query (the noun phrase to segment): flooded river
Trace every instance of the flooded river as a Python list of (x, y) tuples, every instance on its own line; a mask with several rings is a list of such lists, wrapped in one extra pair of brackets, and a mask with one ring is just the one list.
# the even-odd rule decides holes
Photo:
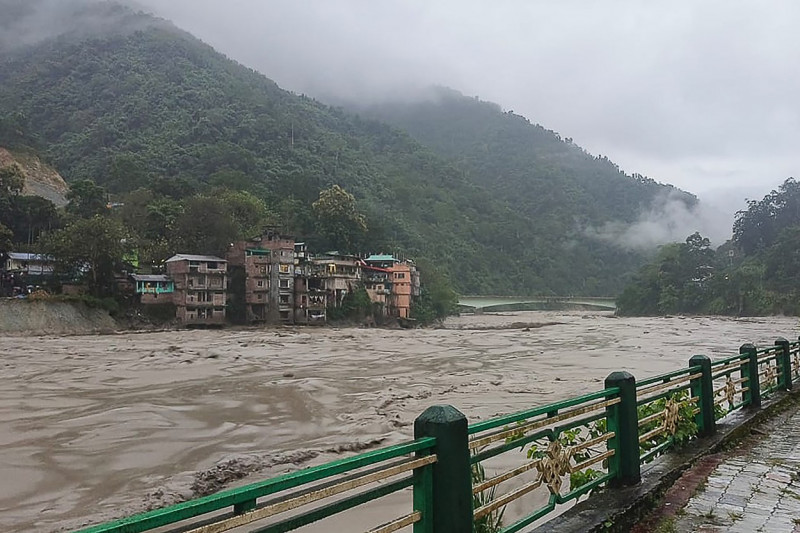
[[(777, 335), (798, 338), (797, 318), (731, 319), (707, 317), (618, 319), (603, 313), (530, 312), (510, 314), (466, 316), (450, 319), (444, 329), (407, 330), (307, 328), (264, 330), (189, 331), (66, 337), (0, 337), (0, 531), (52, 531), (67, 530), (170, 503), (234, 484), (247, 483), (379, 445), (393, 444), (411, 438), (413, 419), (429, 405), (449, 402), (475, 421), (600, 389), (604, 376), (615, 370), (628, 370), (638, 378), (682, 368), (692, 354), (732, 355), (743, 342), (772, 343)], [(377, 523), (355, 521), (348, 524), (363, 531)]]

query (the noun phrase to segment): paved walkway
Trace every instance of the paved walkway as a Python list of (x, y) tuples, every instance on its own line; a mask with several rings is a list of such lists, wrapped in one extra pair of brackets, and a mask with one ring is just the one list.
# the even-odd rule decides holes
[(676, 514), (673, 530), (681, 532), (766, 532), (770, 533), (791, 532), (800, 533), (800, 408), (793, 407), (761, 426), (754, 435), (753, 441), (718, 465), (690, 499), (685, 508)]

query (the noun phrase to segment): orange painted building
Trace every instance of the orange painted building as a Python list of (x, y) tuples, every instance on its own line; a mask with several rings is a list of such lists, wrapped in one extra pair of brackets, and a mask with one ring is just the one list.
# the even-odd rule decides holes
[(386, 316), (405, 319), (410, 317), (410, 312), (412, 296), (419, 296), (419, 279), (418, 272), (412, 262), (406, 261), (401, 261), (390, 255), (377, 254), (369, 257), (363, 261), (368, 266), (365, 270), (365, 286), (372, 301), (380, 304), (384, 307)]
[(389, 268), (392, 285), (388, 306), (390, 313), (394, 316), (400, 318), (409, 318), (410, 313), (412, 290), (412, 267), (407, 263), (400, 263), (398, 262)]

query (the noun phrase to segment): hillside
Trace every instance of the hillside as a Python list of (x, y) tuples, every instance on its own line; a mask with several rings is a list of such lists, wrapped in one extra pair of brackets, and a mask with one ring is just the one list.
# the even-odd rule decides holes
[(733, 239), (716, 250), (712, 249), (708, 240), (697, 234), (691, 236), (683, 243), (675, 243), (662, 247), (654, 259), (639, 270), (617, 300), (619, 313), (626, 315), (703, 314), (747, 316), (764, 316), (774, 314), (800, 315), (800, 291), (797, 284), (800, 271), (800, 183), (790, 178), (760, 201), (748, 200), (748, 209), (738, 212), (733, 227)]
[(595, 226), (611, 218), (625, 222), (634, 222), (643, 208), (647, 208), (657, 194), (672, 194), (690, 205), (696, 203), (696, 197), (639, 175), (627, 175), (606, 157), (595, 157), (574, 143), (512, 111), (504, 112), (498, 104), (467, 97), (452, 89), (435, 87), (405, 102), (387, 102), (360, 110), (364, 115), (384, 121), (403, 129), (420, 142), (456, 164), (468, 174), (473, 182), (485, 186), (528, 216), (540, 216), (545, 213), (570, 225)]
[(16, 164), (21, 169), (24, 180), (21, 194), (25, 196), (37, 196), (48, 200), (60, 208), (67, 204), (66, 196), (68, 191), (68, 185), (55, 169), (40, 160), (40, 158), (32, 154), (16, 152), (12, 152), (0, 146), (0, 169)]
[(327, 243), (316, 235), (309, 207), (323, 189), (337, 183), (354, 194), (370, 228), (359, 245), (364, 249), (394, 251), (437, 263), (462, 293), (493, 294), (612, 294), (621, 288), (632, 269), (642, 263), (642, 254), (590, 237), (590, 229), (610, 223), (629, 223), (671, 188), (621, 174), (609, 160), (597, 159), (521, 117), (500, 112), (496, 105), (481, 103), (466, 108), (461, 97), (453, 108), (428, 109), (431, 119), (404, 119), (396, 107), (373, 115), (408, 129), (415, 139), (396, 127), (281, 90), (273, 81), (221, 55), (197, 39), (161, 20), (106, 4), (89, 13), (96, 32), (79, 25), (88, 17), (84, 1), (80, 12), (64, 26), (72, 29), (66, 34), (7, 49), (0, 60), (0, 138), (35, 147), (70, 182), (90, 178), (118, 196), (143, 188), (177, 197), (222, 188), (243, 189), (266, 201), (284, 228), (321, 247)]

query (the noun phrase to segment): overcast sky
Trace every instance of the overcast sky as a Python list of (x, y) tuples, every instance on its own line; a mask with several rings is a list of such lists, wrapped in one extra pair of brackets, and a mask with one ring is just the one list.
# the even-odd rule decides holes
[(672, 0), (668, 2), (610, 0), (506, 1), (428, 0), (138, 0), (235, 59), (263, 73), (288, 89), (324, 98), (332, 94), (345, 99), (371, 100), (401, 94), (410, 88), (438, 84), (493, 101), (573, 140), (595, 154), (605, 154), (628, 172), (637, 172), (681, 187), (711, 201), (711, 192), (727, 190), (726, 199), (758, 198), (800, 171), (800, 1)]

